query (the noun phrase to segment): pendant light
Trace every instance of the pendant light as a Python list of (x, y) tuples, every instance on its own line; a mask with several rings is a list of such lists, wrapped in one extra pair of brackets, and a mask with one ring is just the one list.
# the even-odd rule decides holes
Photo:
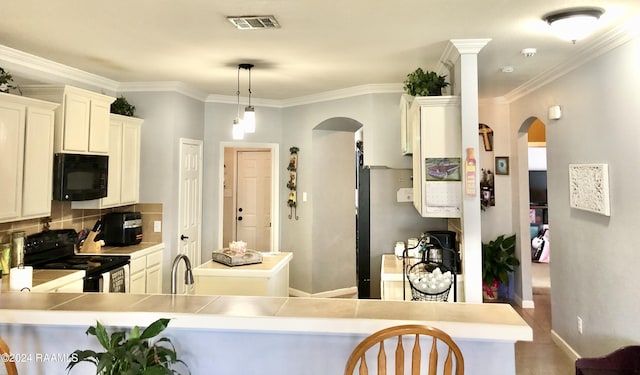
[(255, 66), (252, 64), (240, 64), (240, 68), (248, 70), (249, 83), (248, 86), (248, 96), (249, 100), (248, 104), (245, 108), (243, 119), (244, 132), (249, 133), (255, 133), (256, 126), (255, 111), (254, 107), (251, 104), (251, 69)]
[(603, 12), (601, 9), (591, 8), (585, 8), (581, 9), (577, 9), (560, 11), (549, 14), (542, 18), (548, 23), (554, 33), (561, 38), (572, 41), (573, 43), (586, 37), (592, 33), (596, 29), (598, 21)]
[(233, 122), (232, 131), (232, 135), (234, 140), (242, 140), (244, 137), (244, 127), (242, 121), (239, 116), (240, 102), (240, 67), (239, 65), (237, 76), (237, 90), (236, 94), (237, 98), (237, 113), (236, 117)]

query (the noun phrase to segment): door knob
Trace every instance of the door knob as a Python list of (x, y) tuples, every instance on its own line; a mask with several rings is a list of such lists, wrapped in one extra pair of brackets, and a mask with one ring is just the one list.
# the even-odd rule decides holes
[(184, 235), (181, 235), (180, 239), (184, 241), (184, 240), (189, 239), (189, 237)]

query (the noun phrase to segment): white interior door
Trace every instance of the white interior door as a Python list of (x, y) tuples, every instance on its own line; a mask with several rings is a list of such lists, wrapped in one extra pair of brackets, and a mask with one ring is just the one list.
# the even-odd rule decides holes
[(271, 151), (239, 151), (237, 158), (237, 178), (236, 231), (236, 239), (247, 243), (247, 248), (262, 251), (271, 251), (271, 186), (272, 182), (271, 169)]
[[(201, 243), (202, 173), (202, 141), (185, 139), (180, 139), (179, 202), (179, 228), (178, 232), (180, 236), (179, 241), (179, 254), (187, 254), (193, 267), (200, 265)], [(182, 263), (178, 275), (184, 275), (184, 270)]]

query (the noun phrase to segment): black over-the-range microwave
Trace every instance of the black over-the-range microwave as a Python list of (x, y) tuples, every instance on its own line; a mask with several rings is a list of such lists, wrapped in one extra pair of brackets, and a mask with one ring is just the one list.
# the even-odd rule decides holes
[(67, 153), (56, 153), (54, 157), (53, 180), (53, 200), (64, 201), (79, 201), (97, 199), (106, 197), (107, 193), (108, 167), (108, 156), (104, 155), (71, 154)]

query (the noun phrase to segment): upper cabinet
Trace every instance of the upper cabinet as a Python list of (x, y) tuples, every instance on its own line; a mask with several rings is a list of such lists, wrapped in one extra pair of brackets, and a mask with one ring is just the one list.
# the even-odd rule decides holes
[(2, 181), (2, 194), (0, 194), (0, 222), (6, 222), (33, 218), (50, 216), (51, 206), (52, 184), (43, 182), (52, 180), (54, 124), (54, 110), (58, 104), (2, 93), (0, 97), (0, 149), (2, 153), (0, 160), (0, 181)]
[(412, 155), (413, 139), (413, 129), (412, 124), (410, 120), (410, 108), (413, 101), (413, 97), (407, 94), (402, 94), (400, 101), (401, 138), (401, 151), (403, 155)]
[(409, 119), (413, 132), (413, 175), (414, 205), (422, 217), (432, 217), (455, 218), (461, 216), (462, 190), (461, 184), (463, 164), (461, 156), (461, 127), (460, 96), (429, 96), (427, 97), (415, 97), (409, 111)]
[(139, 198), (140, 154), (141, 131), (142, 119), (114, 114), (110, 114), (109, 133), (107, 138), (109, 142), (109, 156), (107, 192), (107, 197), (95, 200), (72, 202), (72, 209), (92, 208), (100, 209), (137, 203)]
[(109, 125), (110, 105), (116, 98), (67, 85), (29, 85), (20, 87), (25, 96), (60, 103), (60, 105), (56, 111), (54, 151), (66, 153), (107, 154), (109, 150)]

